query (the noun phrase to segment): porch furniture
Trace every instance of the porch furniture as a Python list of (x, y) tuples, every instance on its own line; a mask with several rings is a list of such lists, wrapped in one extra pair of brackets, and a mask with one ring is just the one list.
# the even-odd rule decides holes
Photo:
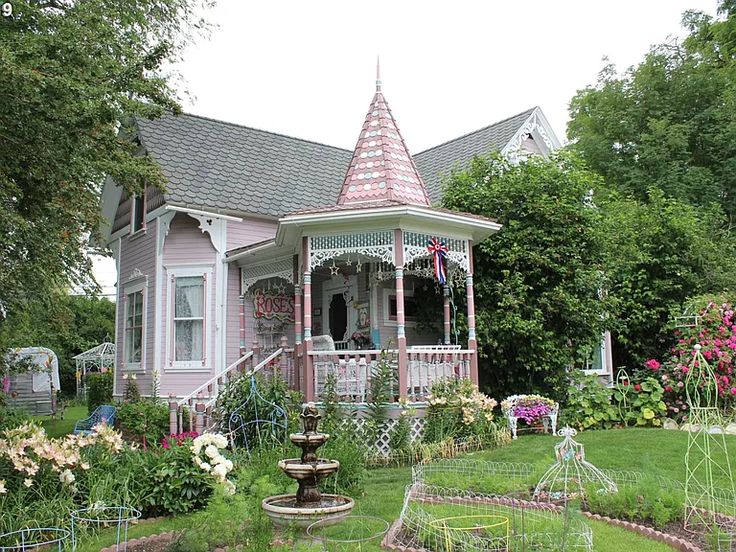
[(96, 408), (89, 417), (77, 421), (74, 428), (73, 433), (86, 435), (91, 433), (94, 431), (94, 427), (102, 423), (109, 425), (114, 425), (116, 414), (116, 410), (115, 406), (109, 405), (101, 405)]
[[(517, 440), (517, 426), (519, 417), (514, 415), (514, 410), (518, 402), (530, 396), (522, 393), (522, 395), (514, 395), (509, 397), (501, 403), (503, 414), (507, 418), (509, 427), (512, 433), (512, 438)], [(552, 434), (555, 435), (557, 430), (557, 422), (559, 411), (559, 403), (554, 403), (549, 414), (540, 417), (545, 433), (549, 432), (551, 424)]]

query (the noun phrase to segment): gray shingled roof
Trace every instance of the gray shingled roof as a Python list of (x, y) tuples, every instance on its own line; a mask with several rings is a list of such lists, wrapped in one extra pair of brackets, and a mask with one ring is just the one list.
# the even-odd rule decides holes
[[(352, 155), (352, 151), (265, 131), (188, 114), (166, 115), (157, 120), (138, 120), (139, 138), (149, 154), (160, 166), (168, 181), (165, 199), (170, 203), (236, 212), (248, 212), (277, 217), (289, 212), (335, 204)], [(474, 156), (503, 148), (534, 110), (530, 110), (427, 150), (413, 156), (428, 189), (432, 203), (439, 202), (441, 177), (457, 166), (463, 166)]]
[(441, 185), (443, 177), (449, 175), (453, 169), (465, 167), (475, 156), (487, 154), (491, 152), (499, 152), (505, 147), (536, 108), (532, 108), (523, 112), (478, 130), (459, 137), (412, 156), (427, 187), (431, 203), (436, 204), (441, 198)]

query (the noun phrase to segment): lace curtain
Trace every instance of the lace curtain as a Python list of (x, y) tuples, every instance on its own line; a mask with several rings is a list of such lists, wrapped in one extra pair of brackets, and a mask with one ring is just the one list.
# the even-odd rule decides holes
[(203, 359), (204, 297), (204, 281), (202, 276), (182, 277), (176, 279), (175, 308), (174, 320), (175, 326), (175, 361), (195, 361)]

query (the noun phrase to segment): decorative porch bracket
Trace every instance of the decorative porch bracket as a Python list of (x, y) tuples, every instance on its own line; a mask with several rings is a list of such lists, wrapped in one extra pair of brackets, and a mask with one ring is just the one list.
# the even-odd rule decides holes
[(294, 285), (294, 279), (293, 256), (287, 256), (264, 263), (244, 266), (242, 270), (241, 294), (246, 294), (251, 286), (253, 286), (258, 281), (270, 278), (281, 278)]
[(451, 264), (458, 268), (465, 274), (470, 274), (470, 262), (468, 250), (468, 240), (426, 234), (413, 232), (403, 232), (404, 267), (407, 267), (417, 260), (431, 257), (427, 247), (431, 238), (436, 237), (448, 247), (447, 259), (449, 264)]

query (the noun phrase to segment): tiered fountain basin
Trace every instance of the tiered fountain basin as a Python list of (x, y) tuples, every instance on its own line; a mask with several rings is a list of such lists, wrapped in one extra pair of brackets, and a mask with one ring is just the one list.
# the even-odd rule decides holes
[(321, 494), (318, 483), (338, 470), (341, 464), (335, 460), (319, 458), (315, 451), (329, 439), (329, 434), (317, 433), (317, 423), (320, 417), (313, 404), (309, 404), (304, 409), (301, 415), (304, 431), (290, 435), (290, 440), (302, 449), (302, 456), (298, 458), (282, 459), (278, 464), (279, 468), (289, 477), (297, 481), (298, 487), (296, 494), (278, 495), (265, 498), (262, 502), (262, 507), (274, 524), (279, 527), (294, 526), (305, 528), (317, 521), (321, 521), (323, 526), (336, 523), (349, 515), (354, 505), (354, 500), (346, 496), (331, 494)]
[(287, 494), (268, 497), (262, 501), (262, 506), (267, 515), (276, 526), (281, 527), (295, 526), (301, 528), (306, 528), (315, 522), (321, 520), (323, 525), (335, 524), (339, 522), (350, 514), (354, 506), (354, 499), (345, 496), (332, 494), (322, 494), (322, 500), (313, 507), (297, 506), (295, 494)]

